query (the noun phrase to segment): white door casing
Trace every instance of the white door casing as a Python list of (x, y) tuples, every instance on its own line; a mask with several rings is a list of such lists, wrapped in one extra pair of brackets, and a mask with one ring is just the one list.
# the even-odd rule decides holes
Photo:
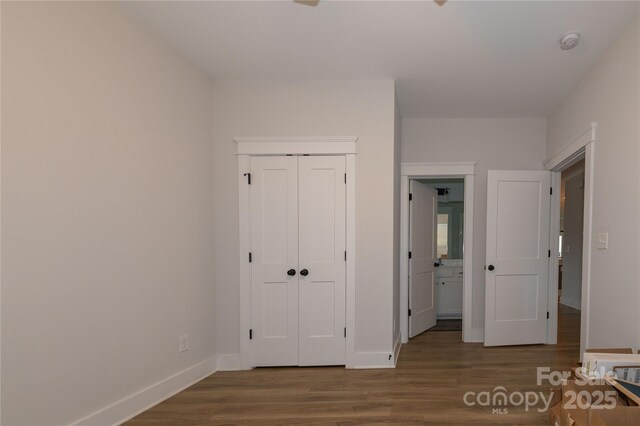
[(226, 364), (245, 370), (251, 369), (254, 365), (252, 359), (252, 327), (253, 322), (252, 309), (252, 280), (251, 276), (252, 266), (248, 259), (248, 254), (251, 250), (251, 158), (255, 156), (322, 155), (339, 155), (345, 157), (347, 178), (346, 191), (346, 249), (347, 253), (346, 270), (346, 368), (364, 368), (384, 364), (377, 361), (369, 363), (368, 358), (357, 357), (356, 351), (355, 286), (357, 252), (355, 242), (356, 216), (356, 202), (357, 136), (337, 137), (333, 136), (259, 137), (234, 137), (232, 142), (236, 145), (237, 168), (239, 239), (238, 254), (240, 309), (240, 327), (238, 331), (240, 342), (240, 351), (239, 358), (234, 354), (223, 356)]
[[(590, 345), (589, 336), (589, 319), (591, 272), (591, 262), (593, 246), (593, 196), (595, 176), (595, 153), (597, 122), (592, 122), (590, 128), (569, 143), (545, 163), (545, 169), (552, 171), (552, 181), (554, 186), (555, 208), (551, 217), (552, 239), (558, 238), (560, 227), (559, 223), (560, 217), (559, 201), (561, 172), (583, 158), (585, 162), (583, 229), (582, 281), (581, 302), (580, 359), (582, 361), (582, 355)], [(557, 276), (558, 261), (556, 257), (552, 257), (550, 264), (550, 280), (549, 295), (550, 319), (548, 327), (548, 343), (553, 344), (557, 342), (558, 319), (557, 312), (558, 305)]]
[(409, 262), (409, 337), (413, 337), (436, 325), (435, 264), (437, 260), (436, 240), (437, 224), (437, 193), (434, 189), (415, 180), (410, 180), (410, 187), (411, 200), (410, 205), (410, 221), (409, 244), (411, 256)]
[(474, 246), (474, 215), (475, 171), (475, 162), (458, 162), (454, 163), (401, 163), (400, 192), (400, 225), (401, 229), (400, 242), (400, 274), (399, 323), (402, 343), (408, 342), (409, 336), (408, 300), (409, 296), (409, 260), (407, 255), (409, 250), (409, 210), (410, 206), (409, 197), (409, 184), (412, 179), (422, 179), (452, 177), (464, 178), (464, 213), (463, 244), (464, 248), (463, 271), (462, 341), (467, 342), (480, 342), (484, 340), (484, 329), (472, 328), (473, 311), (472, 300), (472, 287), (473, 275), (472, 271)]
[(286, 273), (290, 269), (298, 270), (298, 172), (297, 157), (252, 157), (251, 162), (251, 243), (252, 311), (253, 324), (252, 333), (252, 361), (254, 366), (281, 366), (298, 365), (298, 274), (291, 276)]
[(298, 158), (299, 172), (299, 269), (309, 271), (305, 277), (299, 271), (299, 365), (345, 365), (345, 359), (345, 234), (346, 230), (345, 211), (345, 158), (341, 156), (310, 156)]
[(252, 270), (252, 365), (257, 366), (311, 365), (345, 365), (346, 263), (345, 257), (346, 239), (346, 211), (345, 156), (306, 157), (286, 156), (269, 157), (252, 157), (251, 162), (252, 186), (251, 190)]
[(499, 171), (489, 170), (488, 175), (487, 214), (485, 313), (485, 346), (515, 345), (545, 343), (547, 328), (547, 304), (549, 251), (550, 199), (551, 177), (548, 171)]

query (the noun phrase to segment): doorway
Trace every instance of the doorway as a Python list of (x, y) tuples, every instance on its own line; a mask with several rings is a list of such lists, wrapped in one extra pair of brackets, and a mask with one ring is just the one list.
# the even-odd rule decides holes
[[(473, 330), (471, 321), (472, 317), (472, 303), (471, 276), (473, 256), (473, 200), (475, 176), (475, 162), (465, 162), (461, 163), (403, 163), (401, 173), (401, 237), (399, 318), (401, 337), (403, 344), (409, 341), (409, 287), (410, 261), (409, 257), (410, 245), (410, 203), (409, 198), (411, 181), (418, 182), (427, 180), (452, 181), (461, 182), (463, 208), (461, 221), (462, 235), (462, 259), (455, 259), (460, 264), (457, 271), (461, 277), (462, 308), (459, 320), (462, 324), (461, 339), (466, 342), (475, 342), (482, 341), (481, 330)], [(448, 244), (446, 258), (460, 255), (454, 253), (453, 247), (450, 256)], [(441, 255), (445, 249), (445, 244), (441, 244)], [(437, 260), (443, 256), (435, 256)], [(449, 228), (447, 220), (447, 233)], [(436, 301), (437, 295), (433, 296)], [(452, 195), (450, 191), (449, 200)]]
[[(417, 179), (416, 181), (433, 189), (437, 196), (437, 214), (435, 238), (436, 254), (436, 263), (434, 289), (434, 299), (436, 319), (436, 324), (430, 331), (462, 331), (463, 282), (464, 274), (463, 268), (464, 250), (464, 178), (440, 178), (438, 179)], [(414, 218), (410, 211), (411, 222), (425, 218)], [(410, 289), (413, 284), (410, 277)]]
[(584, 188), (585, 160), (581, 160), (561, 172), (560, 213), (560, 232), (558, 244), (558, 343), (562, 343), (568, 340), (574, 340), (566, 333), (572, 333), (580, 324), (582, 294), (583, 238), (584, 216)]
[[(582, 241), (582, 256), (580, 306), (580, 314), (579, 318), (580, 326), (580, 360), (582, 360), (582, 355), (589, 346), (589, 315), (591, 274), (590, 276), (593, 238), (593, 228), (592, 221), (593, 199), (595, 152), (596, 133), (597, 123), (593, 122), (590, 128), (569, 143), (545, 164), (545, 169), (552, 172), (552, 186), (554, 195), (552, 199), (551, 218), (551, 229), (550, 234), (553, 241), (559, 241), (560, 229), (560, 208), (561, 174), (580, 161), (584, 161), (583, 216)], [(550, 264), (549, 308), (550, 318), (548, 322), (547, 343), (554, 344), (558, 342), (558, 305), (558, 268), (559, 256), (552, 256)]]

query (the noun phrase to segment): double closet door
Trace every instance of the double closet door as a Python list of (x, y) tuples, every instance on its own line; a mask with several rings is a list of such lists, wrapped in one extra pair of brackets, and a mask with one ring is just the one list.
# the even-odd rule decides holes
[(278, 156), (274, 157), (251, 157), (251, 268), (252, 292), (252, 366), (329, 365), (345, 365), (345, 273), (346, 193), (344, 156)]

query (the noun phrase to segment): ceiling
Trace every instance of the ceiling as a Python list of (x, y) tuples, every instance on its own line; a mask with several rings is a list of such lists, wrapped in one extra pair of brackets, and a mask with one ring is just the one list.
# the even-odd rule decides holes
[[(639, 2), (597, 1), (450, 1), (440, 8), (431, 0), (407, 1), (339, 1), (323, 0), (315, 7), (283, 0), (279, 1), (210, 1), (206, 2), (162, 1), (122, 2), (123, 7), (187, 58), (217, 80), (284, 80), (395, 79), (402, 118), (547, 117), (638, 11)], [(561, 51), (558, 41), (566, 32), (578, 30), (582, 36), (580, 44), (572, 51)]]

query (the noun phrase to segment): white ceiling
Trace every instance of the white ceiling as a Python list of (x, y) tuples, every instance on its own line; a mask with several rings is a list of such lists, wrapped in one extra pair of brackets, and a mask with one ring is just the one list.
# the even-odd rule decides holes
[[(413, 1), (339, 1), (323, 0), (315, 7), (283, 1), (210, 1), (206, 2), (162, 1), (127, 2), (122, 5), (154, 32), (166, 40), (187, 58), (217, 79), (281, 80), (346, 79), (395, 79), (402, 118), (451, 117), (546, 117), (638, 11), (638, 2), (598, 1), (536, 1), (464, 2), (451, 0), (441, 8), (429, 0)], [(583, 35), (580, 45), (572, 51), (561, 51), (558, 40), (567, 32), (577, 30)]]

